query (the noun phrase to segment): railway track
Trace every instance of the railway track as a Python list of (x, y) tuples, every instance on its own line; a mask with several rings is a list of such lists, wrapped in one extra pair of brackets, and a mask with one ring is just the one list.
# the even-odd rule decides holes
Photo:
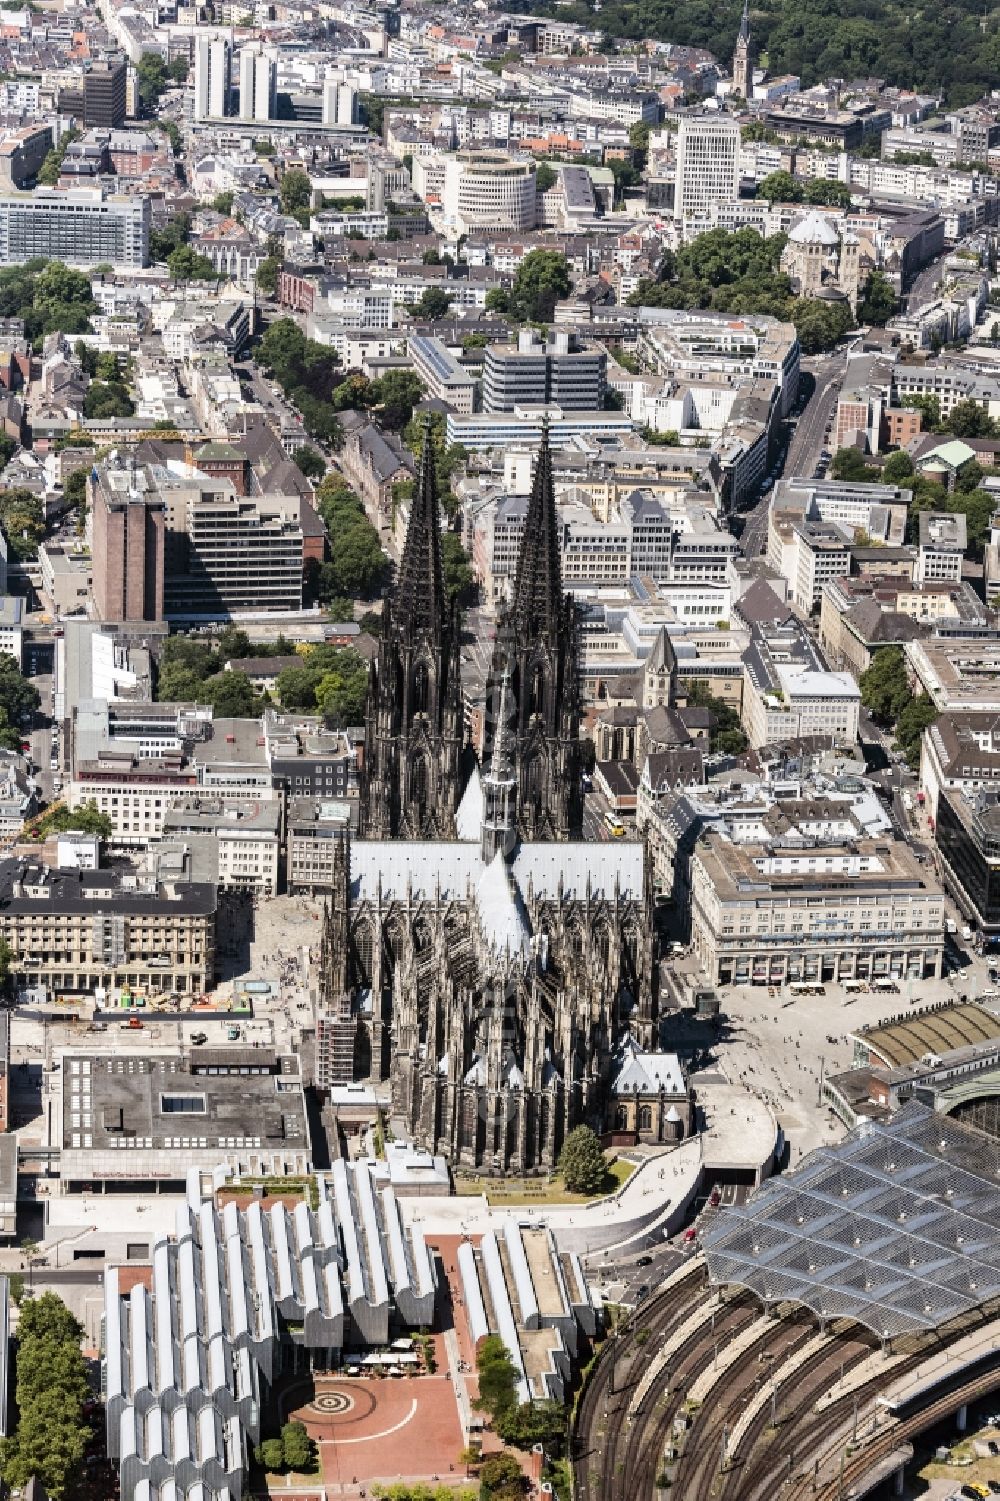
[[(716, 1307), (714, 1317), (692, 1324), (696, 1295), (705, 1289), (704, 1269), (694, 1264), (689, 1274), (638, 1310), (614, 1342), (604, 1346), (580, 1400), (573, 1434), (577, 1501), (651, 1501), (668, 1451), (677, 1437), (677, 1454), (668, 1462), (675, 1501), (771, 1501), (780, 1492), (783, 1501), (821, 1501), (851, 1495), (851, 1487), (904, 1441), (954, 1412), (959, 1405), (1000, 1388), (1000, 1368), (982, 1374), (906, 1419), (886, 1423), (883, 1432), (865, 1435), (872, 1404), (886, 1383), (881, 1372), (819, 1413), (815, 1407), (820, 1396), (870, 1357), (877, 1341), (855, 1325), (831, 1329), (831, 1343), (808, 1354), (807, 1346), (816, 1340), (816, 1328), (806, 1311), (795, 1309), (757, 1339), (749, 1331), (762, 1318), (759, 1303), (742, 1292)], [(726, 1363), (710, 1399), (685, 1412), (687, 1394), (700, 1378), (703, 1389), (719, 1350), (749, 1336), (747, 1348)], [(821, 1464), (844, 1451), (852, 1411), (861, 1416), (861, 1448), (833, 1475), (820, 1476)], [(663, 1345), (681, 1336), (660, 1377), (642, 1384)], [(894, 1367), (894, 1378), (926, 1361), (928, 1351), (922, 1347)], [(747, 1425), (734, 1451), (723, 1455), (741, 1417)], [(777, 1378), (772, 1401), (762, 1400), (773, 1372)], [(689, 1426), (678, 1432), (676, 1419), (683, 1414)]]
[[(870, 1438), (858, 1453), (846, 1460), (841, 1471), (822, 1480), (812, 1471), (798, 1474), (783, 1494), (783, 1501), (832, 1501), (841, 1494), (846, 1501), (852, 1496), (852, 1488), (877, 1464), (891, 1455), (901, 1444), (954, 1414), (957, 1407), (994, 1393), (1000, 1385), (1000, 1367), (973, 1378), (906, 1418), (890, 1422), (881, 1434)], [(871, 1397), (877, 1394), (877, 1383), (873, 1381), (866, 1389)], [(835, 1436), (836, 1428), (826, 1424), (827, 1430), (826, 1441)]]

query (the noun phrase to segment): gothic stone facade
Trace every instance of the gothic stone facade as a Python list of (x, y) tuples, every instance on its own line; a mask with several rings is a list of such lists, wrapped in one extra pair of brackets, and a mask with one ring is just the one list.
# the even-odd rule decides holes
[(340, 1032), (344, 1077), (391, 1082), (393, 1113), (418, 1142), (460, 1164), (496, 1172), (527, 1172), (554, 1167), (566, 1132), (580, 1122), (603, 1123), (614, 1056), (626, 1034), (646, 1048), (656, 1042), (651, 879), (642, 843), (588, 843), (580, 839), (576, 634), (572, 606), (561, 590), (550, 455), (542, 443), (513, 596), (500, 621), (490, 698), (492, 721), (483, 773), (458, 740), (458, 621), (444, 602), (433, 470), (426, 442), (392, 613), (370, 684), (366, 773), (362, 788), (362, 837), (345, 844), (322, 943), (324, 1007)]

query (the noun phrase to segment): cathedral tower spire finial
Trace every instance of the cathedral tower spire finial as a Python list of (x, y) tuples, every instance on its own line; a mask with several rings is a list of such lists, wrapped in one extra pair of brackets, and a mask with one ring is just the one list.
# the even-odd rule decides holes
[(395, 611), (397, 623), (410, 635), (419, 630), (429, 628), (437, 634), (443, 627), (447, 614), (441, 554), (440, 526), (435, 469), (429, 419), (425, 419), (423, 426), (423, 444), (405, 543), (399, 567)]
[(548, 418), (544, 421), (514, 585), (511, 613), (519, 629), (534, 634), (552, 627), (558, 618), (562, 603), (562, 587), (557, 518), (553, 484), (552, 457), (549, 439)]

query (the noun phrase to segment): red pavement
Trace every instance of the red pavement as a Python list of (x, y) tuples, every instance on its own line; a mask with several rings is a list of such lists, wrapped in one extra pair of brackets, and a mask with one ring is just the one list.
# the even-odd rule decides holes
[[(320, 1447), (324, 1483), (332, 1487), (366, 1485), (377, 1480), (390, 1483), (401, 1479), (464, 1478), (458, 1459), (464, 1443), (451, 1381), (445, 1374), (430, 1376), (376, 1379), (343, 1377), (317, 1378), (315, 1399), (290, 1412), (289, 1417), (303, 1422)], [(344, 1403), (346, 1411), (322, 1412), (330, 1401)]]

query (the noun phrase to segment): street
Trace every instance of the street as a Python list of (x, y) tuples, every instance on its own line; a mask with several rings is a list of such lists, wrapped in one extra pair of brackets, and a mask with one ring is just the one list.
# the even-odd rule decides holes
[(815, 379), (815, 388), (799, 420), (790, 445), (784, 473), (789, 477), (810, 477), (815, 473), (823, 449), (829, 447), (826, 430), (834, 415), (837, 395), (847, 361), (849, 351), (845, 345), (817, 359), (802, 362)]
[(768, 520), (772, 492), (768, 490), (761, 498), (757, 505), (747, 515), (740, 539), (741, 550), (747, 559), (752, 560), (765, 555), (767, 550)]

